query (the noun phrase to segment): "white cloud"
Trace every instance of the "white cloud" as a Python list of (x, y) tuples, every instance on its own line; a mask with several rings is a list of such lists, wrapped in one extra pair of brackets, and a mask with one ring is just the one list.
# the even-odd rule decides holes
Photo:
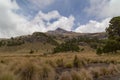
[(59, 27), (60, 28), (65, 29), (63, 30), (71, 31), (72, 28), (74, 24), (74, 20), (75, 20), (73, 16), (69, 16), (67, 19), (67, 17), (63, 17), (63, 16), (59, 18), (58, 21), (53, 22), (55, 23), (49, 24), (49, 25), (47, 29), (48, 30), (54, 30)]
[(53, 3), (55, 0), (28, 0), (33, 4), (35, 5), (31, 7), (33, 8), (37, 9), (35, 8), (40, 8), (40, 9), (45, 7)]
[(89, 0), (90, 2), (90, 6), (86, 8), (85, 7), (85, 12), (87, 12), (89, 16), (94, 16), (98, 18), (105, 18), (109, 17), (120, 16), (120, 8), (119, 10), (120, 6), (120, 0)]
[[(101, 13), (101, 16), (109, 17), (120, 16), (120, 8), (119, 10), (120, 6), (120, 0), (110, 0), (109, 2), (104, 8)], [(102, 14), (102, 12), (103, 12), (103, 13)]]
[[(39, 29), (38, 30), (42, 32), (45, 32), (50, 30), (54, 30), (59, 27), (60, 28), (70, 31), (71, 31), (72, 27), (73, 27), (75, 18), (73, 16), (65, 17), (60, 15), (58, 11), (52, 11), (47, 13), (39, 12), (39, 14), (34, 18), (36, 19), (33, 19), (30, 23), (31, 26), (39, 27)], [(55, 21), (51, 22), (49, 21), (52, 20), (55, 19)]]
[[(12, 4), (10, 0), (0, 0), (0, 13), (1, 11), (0, 16), (0, 37), (8, 37), (17, 36), (21, 35), (30, 34), (36, 31), (45, 32), (49, 30), (54, 30), (59, 27), (70, 31), (72, 28), (74, 24), (74, 18), (73, 16), (67, 17), (61, 16), (58, 11), (53, 11), (46, 13), (44, 13), (40, 11), (38, 15), (36, 15), (36, 16), (32, 21), (28, 21), (23, 17), (19, 15), (18, 15), (11, 10), (19, 9), (19, 8), (16, 3), (15, 0)], [(50, 21), (52, 20), (55, 19), (55, 21), (51, 22)]]
[(89, 23), (88, 23), (85, 25), (81, 25), (74, 31), (77, 32), (86, 33), (90, 33), (103, 32), (105, 31), (106, 27), (110, 26), (109, 25), (110, 18), (108, 18), (106, 19), (101, 22), (99, 22), (91, 20), (90, 19)]
[(85, 32), (83, 33), (87, 32), (88, 33), (101, 32), (105, 31), (106, 27), (108, 27), (110, 19), (115, 16), (120, 16), (120, 11), (119, 7), (120, 9), (120, 3), (119, 5), (120, 1), (120, 0), (89, 0), (90, 4), (91, 5), (85, 8), (85, 12), (87, 12), (88, 16), (91, 16), (96, 18), (97, 19), (104, 19), (100, 22), (92, 20), (88, 21), (90, 22), (85, 25), (81, 25), (74, 31), (79, 32)]
[(15, 31), (17, 30), (16, 27), (17, 29), (17, 24), (19, 24), (25, 21), (26, 21), (26, 20), (16, 14), (11, 11), (14, 9), (18, 9), (19, 8), (16, 3), (16, 2), (11, 3), (11, 1), (9, 0), (0, 0), (0, 37), (8, 37), (18, 35), (19, 31)]
[(40, 11), (36, 17), (36, 18), (40, 18), (47, 21), (50, 21), (51, 19), (60, 18), (61, 16), (58, 11), (53, 11), (46, 13), (46, 14)]

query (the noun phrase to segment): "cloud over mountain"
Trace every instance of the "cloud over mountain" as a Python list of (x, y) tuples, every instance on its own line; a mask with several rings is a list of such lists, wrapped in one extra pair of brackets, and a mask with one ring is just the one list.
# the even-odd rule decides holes
[[(54, 30), (58, 28), (61, 28), (70, 31), (80, 32), (87, 33), (101, 32), (105, 31), (105, 28), (108, 27), (110, 19), (115, 16), (119, 16), (120, 14), (120, 8), (119, 10), (120, 4), (119, 6), (120, 1), (118, 0), (89, 0), (87, 1), (83, 0), (79, 1), (65, 0), (60, 0), (62, 1), (56, 0), (0, 0), (0, 37), (9, 37), (23, 35), (30, 34), (36, 31), (45, 32), (50, 30)], [(87, 3), (80, 6), (79, 5), (85, 2)], [(29, 19), (29, 15), (30, 17), (32, 14), (32, 18)], [(70, 8), (65, 8), (68, 6)], [(22, 13), (26, 13), (25, 15)], [(82, 22), (83, 20), (84, 24)], [(65, 2), (64, 4), (62, 3)], [(89, 18), (90, 16), (90, 20)], [(86, 17), (87, 16), (89, 17)], [(28, 19), (30, 20), (27, 20)], [(77, 25), (78, 24), (80, 25)]]
[[(59, 27), (64, 29), (67, 30), (71, 30), (72, 26), (73, 28), (74, 22), (74, 17), (72, 16), (69, 17), (61, 16), (58, 11), (52, 11), (47, 13), (43, 13), (42, 11), (39, 12), (33, 20), (29, 21), (26, 20), (23, 16), (19, 15), (12, 11), (18, 9), (19, 9), (19, 8), (15, 1), (12, 4), (10, 0), (1, 0), (0, 3), (0, 12), (3, 12), (1, 13), (0, 14), (0, 37), (8, 37), (22, 35), (26, 34), (30, 34), (36, 31), (45, 32), (49, 30), (54, 30)], [(49, 21), (53, 20), (52, 21), (52, 22)]]
[(110, 18), (108, 18), (100, 22), (94, 21), (92, 20), (88, 21), (90, 22), (84, 25), (79, 25), (78, 29), (77, 27), (75, 31), (75, 32), (88, 33), (93, 33), (100, 32), (104, 32), (107, 26), (108, 28), (109, 24)]

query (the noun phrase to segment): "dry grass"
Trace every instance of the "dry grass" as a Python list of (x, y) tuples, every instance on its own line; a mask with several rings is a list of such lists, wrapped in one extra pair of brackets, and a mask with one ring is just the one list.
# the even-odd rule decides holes
[[(70, 52), (68, 53), (61, 53), (52, 55), (48, 55), (32, 54), (33, 55), (27, 54), (22, 55), (18, 54), (19, 55), (15, 54), (9, 55), (11, 54), (0, 55), (0, 80), (16, 80), (16, 78), (19, 80), (94, 80), (94, 78), (98, 78), (102, 76), (109, 75), (114, 75), (120, 73), (120, 58), (119, 60), (120, 55), (110, 55), (106, 56), (106, 55), (99, 56), (97, 55), (93, 52), (75, 53)], [(77, 67), (75, 66), (76, 64), (80, 66)], [(97, 66), (97, 64), (100, 64), (100, 66)], [(75, 56), (77, 57), (75, 60)], [(58, 70), (59, 68), (59, 72)]]

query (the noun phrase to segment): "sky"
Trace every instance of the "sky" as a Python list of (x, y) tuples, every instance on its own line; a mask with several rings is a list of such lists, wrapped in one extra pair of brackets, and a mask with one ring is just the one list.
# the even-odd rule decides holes
[(2, 38), (13, 37), (23, 35), (31, 34), (34, 32), (45, 32), (59, 28), (61, 28), (68, 31), (72, 31), (80, 33), (89, 33), (104, 32), (107, 26), (108, 27), (109, 26), (109, 22), (111, 19), (112, 18), (116, 16), (120, 16), (120, 0), (0, 0), (0, 37)]

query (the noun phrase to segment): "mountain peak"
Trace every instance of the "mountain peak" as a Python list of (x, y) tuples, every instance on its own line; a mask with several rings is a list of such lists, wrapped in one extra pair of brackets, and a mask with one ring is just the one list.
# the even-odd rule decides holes
[(54, 35), (59, 34), (70, 33), (70, 32), (65, 30), (61, 28), (57, 28), (57, 29), (53, 31), (49, 31), (46, 33), (51, 34), (56, 34)]
[(65, 32), (69, 32), (61, 28), (57, 28), (55, 31), (59, 32), (63, 32), (64, 33)]

